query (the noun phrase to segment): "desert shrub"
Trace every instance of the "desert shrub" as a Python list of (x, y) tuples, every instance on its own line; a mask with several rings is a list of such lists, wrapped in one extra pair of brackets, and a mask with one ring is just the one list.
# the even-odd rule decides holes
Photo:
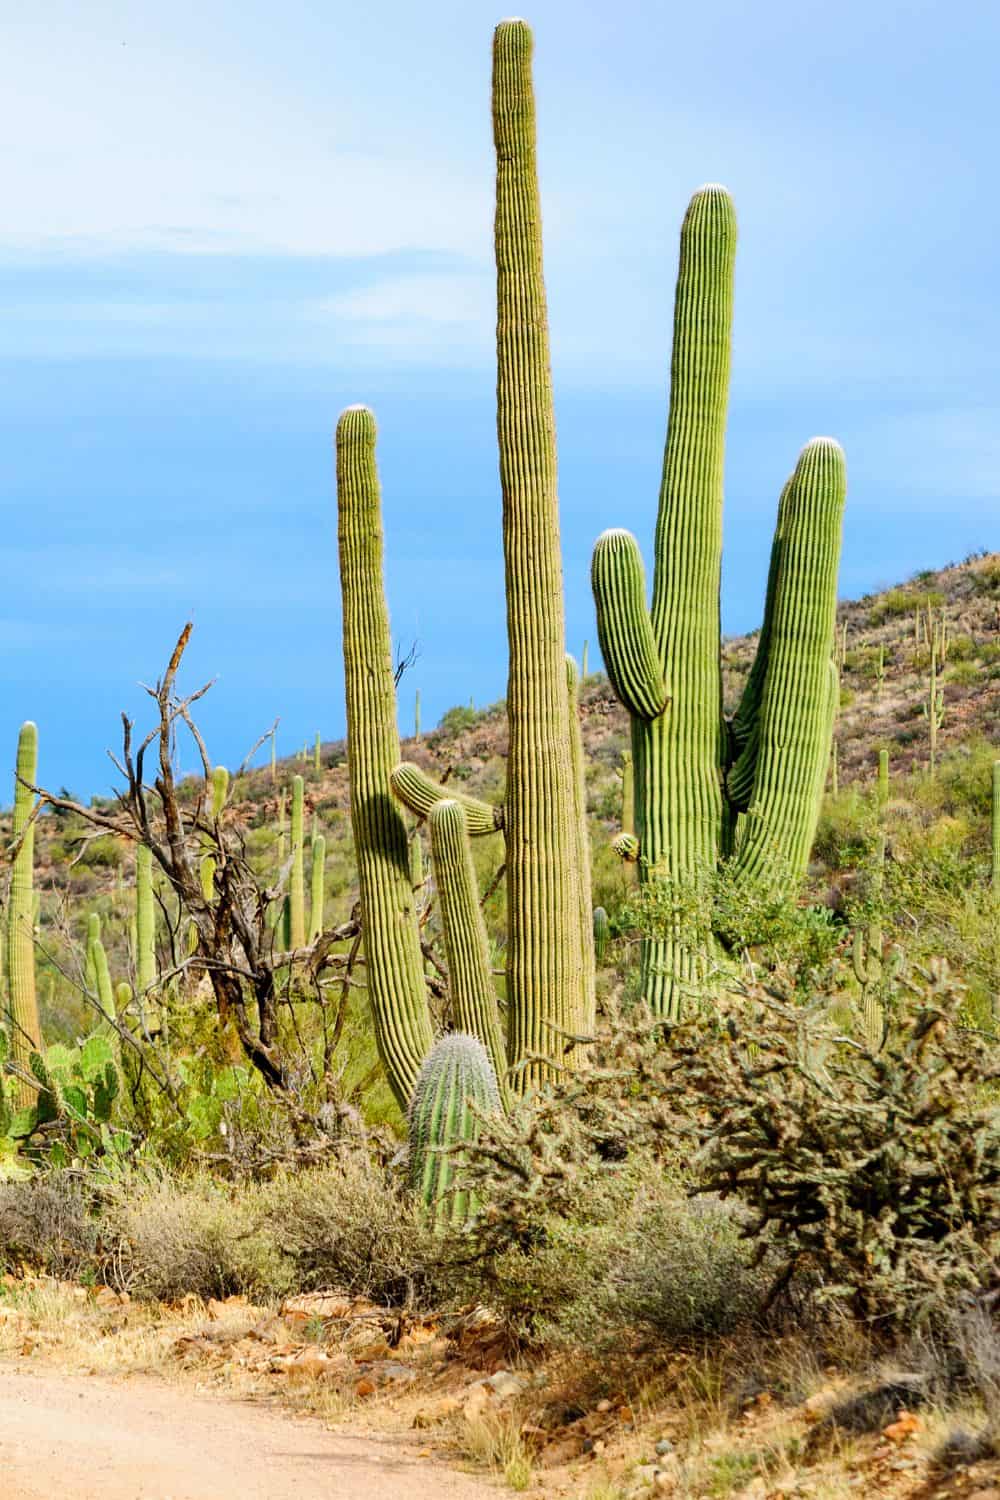
[(305, 1290), (335, 1286), (366, 1295), (375, 1300), (399, 1307), (426, 1300), (441, 1279), (442, 1243), (427, 1229), (418, 1208), (406, 1188), (403, 1175), (383, 1166), (362, 1147), (344, 1152), (334, 1165), (296, 1174), (287, 1172), (262, 1190), (261, 1204), (270, 1232), (280, 1244), (296, 1286)]
[(863, 796), (857, 787), (850, 786), (836, 796), (824, 799), (814, 841), (813, 855), (830, 869), (852, 868), (870, 845), (872, 835), (872, 810), (870, 801)]
[(456, 705), (448, 710), (442, 715), (435, 733), (449, 735), (457, 733), (477, 723), (480, 716), (476, 710), (466, 705)]
[(676, 1339), (736, 1325), (759, 1307), (759, 1284), (741, 1236), (738, 1206), (689, 1202), (682, 1161), (684, 1143), (668, 1125), (663, 1085), (674, 1064), (662, 1026), (637, 1009), (627, 1022), (619, 1018), (594, 1040), (589, 1070), (518, 1103), (509, 1116), (487, 1120), (464, 1170), (464, 1182), (476, 1192), (481, 1206), (448, 1270), (452, 1294), (484, 1301), (501, 1316), (509, 1336), (530, 1344), (622, 1345), (636, 1336)]
[(160, 1174), (135, 1177), (108, 1190), (103, 1211), (104, 1234), (115, 1242), (111, 1274), (116, 1285), (140, 1297), (170, 1301), (189, 1293), (220, 1298), (239, 1293), (260, 1297), (283, 1295), (294, 1286), (292, 1265), (268, 1221), (257, 1192), (246, 1186), (236, 1190), (205, 1175), (179, 1179)]
[(100, 1237), (93, 1192), (77, 1177), (65, 1172), (53, 1172), (20, 1180), (0, 1180), (0, 1267), (11, 1272), (24, 1264), (59, 1277), (79, 1276), (91, 1265), (98, 1251)]

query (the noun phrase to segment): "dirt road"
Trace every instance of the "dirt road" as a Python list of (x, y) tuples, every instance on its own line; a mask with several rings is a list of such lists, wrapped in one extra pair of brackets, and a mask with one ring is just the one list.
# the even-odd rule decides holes
[(60, 1493), (76, 1500), (321, 1500), (484, 1500), (498, 1493), (489, 1483), (447, 1470), (428, 1458), (419, 1458), (416, 1445), (385, 1437), (331, 1432), (317, 1422), (298, 1419), (274, 1409), (198, 1393), (151, 1379), (116, 1380), (27, 1371), (17, 1365), (0, 1364), (0, 1494), (4, 1500), (49, 1500)]

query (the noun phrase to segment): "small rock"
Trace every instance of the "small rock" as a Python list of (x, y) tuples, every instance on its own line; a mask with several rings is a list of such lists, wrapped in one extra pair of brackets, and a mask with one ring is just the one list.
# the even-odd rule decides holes
[(894, 1444), (898, 1445), (905, 1442), (921, 1429), (922, 1425), (921, 1418), (901, 1408), (897, 1420), (884, 1428), (882, 1435)]
[(419, 1410), (413, 1420), (413, 1426), (418, 1429), (429, 1428), (440, 1424), (457, 1414), (461, 1407), (461, 1403), (456, 1397), (446, 1396)]
[(501, 1369), (496, 1372), (485, 1380), (485, 1385), (493, 1392), (500, 1401), (505, 1401), (523, 1393), (526, 1387), (525, 1381), (520, 1377), (509, 1371)]
[(662, 1456), (673, 1452), (674, 1446), (670, 1439), (664, 1438), (655, 1443), (655, 1451), (658, 1456)]
[(358, 1381), (355, 1387), (355, 1395), (360, 1399), (366, 1399), (372, 1396), (375, 1392), (376, 1388), (374, 1383), (369, 1379), (365, 1377)]
[(653, 1484), (654, 1494), (672, 1494), (677, 1488), (677, 1475), (673, 1471), (659, 1470), (654, 1477)]
[(605, 1398), (598, 1402), (595, 1410), (599, 1413), (606, 1413), (611, 1410), (612, 1404), (609, 1399)]

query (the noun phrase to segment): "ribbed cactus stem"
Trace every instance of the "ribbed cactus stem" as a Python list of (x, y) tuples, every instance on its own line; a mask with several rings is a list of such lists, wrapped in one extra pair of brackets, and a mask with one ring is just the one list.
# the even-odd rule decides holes
[(466, 1192), (454, 1191), (455, 1177), (461, 1165), (461, 1153), (453, 1149), (476, 1140), (480, 1130), (480, 1114), (487, 1116), (501, 1109), (495, 1074), (487, 1051), (477, 1036), (450, 1033), (436, 1042), (421, 1068), (408, 1113), (410, 1181), (436, 1227), (463, 1224), (477, 1205)]
[(314, 760), (314, 768), (316, 772), (320, 772), (322, 767), (321, 750), (321, 736), (318, 730), (315, 736), (313, 760)]
[(417, 818), (427, 818), (436, 804), (442, 800), (457, 800), (461, 805), (466, 817), (467, 830), (470, 837), (481, 837), (500, 831), (504, 822), (502, 809), (480, 800), (463, 794), (453, 788), (440, 786), (419, 767), (410, 762), (403, 762), (393, 769), (391, 780), (392, 791)]
[(592, 869), (584, 752), (579, 701), (579, 682), (575, 660), (568, 654), (566, 658), (567, 690), (570, 720), (570, 732), (574, 787), (574, 810), (576, 841), (575, 861), (578, 874), (578, 898), (581, 905), (580, 922), (585, 935), (582, 969), (583, 973), (582, 997), (577, 1028), (581, 1035), (592, 1035), (596, 1024), (596, 973), (594, 935), (592, 921)]
[(480, 906), (475, 870), (462, 806), (455, 800), (443, 800), (435, 805), (428, 820), (434, 873), (438, 894), (450, 985), (452, 1011), (458, 1031), (477, 1037), (486, 1048), (502, 1091), (506, 1095), (506, 1055), (491, 967), (488, 935)]
[(416, 689), (414, 699), (414, 739), (419, 740), (421, 736), (421, 699), (420, 690)]
[(556, 470), (556, 444), (542, 260), (541, 211), (537, 179), (535, 113), (531, 71), (532, 35), (525, 21), (509, 20), (496, 27), (493, 56), (493, 126), (496, 151), (497, 423), (501, 482), (509, 660), (507, 701), (510, 727), (505, 823), (507, 835), (509, 1060), (516, 1065), (533, 1057), (517, 1074), (519, 1089), (529, 1089), (552, 1074), (544, 1059), (560, 1052), (559, 1033), (572, 1031), (578, 1017), (589, 928), (582, 930), (575, 848), (574, 786), (565, 677), (565, 629)]
[[(223, 814), (229, 790), (229, 772), (224, 766), (218, 766), (213, 769), (211, 780), (212, 788), (211, 814), (213, 823), (217, 826)], [(203, 897), (209, 903), (214, 897), (214, 876), (216, 868), (216, 861), (213, 854), (205, 853), (200, 862), (200, 880)], [(197, 924), (192, 924), (189, 946), (191, 953), (195, 951), (197, 944)]]
[(308, 941), (313, 944), (324, 930), (325, 865), (326, 849), (326, 841), (324, 836), (320, 834), (313, 838), (311, 852), (311, 896)]
[(339, 558), (343, 607), (343, 641), (352, 827), (358, 868), (367, 981), (377, 1043), (393, 1092), (405, 1109), (433, 1039), (423, 974), (423, 962), (413, 889), (410, 881), (406, 826), (391, 791), (390, 777), (400, 758), (389, 619), (384, 596), (381, 503), (375, 456), (376, 427), (372, 412), (356, 406), (340, 415), (336, 437)]
[(831, 745), (831, 794), (836, 798), (839, 794), (839, 745), (837, 740), (833, 737)]
[(116, 1020), (116, 1007), (114, 993), (106, 951), (100, 937), (95, 940), (93, 952), (96, 980), (96, 990), (101, 1009), (105, 1018), (110, 1021)]
[(145, 844), (137, 844), (135, 854), (136, 900), (136, 975), (138, 992), (143, 995), (156, 984), (157, 971), (155, 945), (155, 923), (152, 875), (152, 852)]
[(992, 767), (991, 833), (991, 880), (993, 891), (1000, 897), (1000, 760), (995, 760)]
[(584, 640), (581, 657), (580, 670), (580, 680), (581, 684), (586, 683), (589, 675), (589, 640)]
[(881, 697), (885, 679), (885, 648), (883, 643), (880, 643), (877, 654), (875, 675), (876, 679), (876, 701), (879, 701)]
[(631, 752), (625, 752), (622, 757), (622, 765), (621, 769), (622, 783), (621, 831), (628, 833), (635, 833), (635, 805), (633, 760)]
[(84, 979), (85, 987), (89, 994), (93, 995), (97, 993), (97, 975), (94, 948), (95, 943), (100, 940), (101, 932), (101, 921), (98, 913), (89, 913), (88, 918), (87, 936), (85, 952)]
[(877, 801), (880, 811), (887, 806), (889, 798), (889, 775), (890, 769), (888, 749), (884, 747), (879, 750), (878, 757)]
[(830, 661), (846, 480), (843, 450), (831, 439), (817, 438), (802, 451), (788, 490), (780, 538), (781, 560), (776, 583), (766, 679), (760, 705), (755, 772), (750, 802), (737, 833), (735, 857), (738, 881), (768, 883), (773, 876), (797, 882), (804, 874), (818, 819), (838, 693), (838, 677)]
[(593, 911), (593, 929), (595, 956), (597, 965), (603, 966), (608, 942), (610, 938), (610, 924), (607, 912), (603, 906), (596, 906)]
[[(18, 737), (12, 832), (12, 843), (20, 844), (11, 869), (7, 931), (7, 991), (10, 1016), (10, 1053), (12, 1062), (28, 1072), (32, 1054), (42, 1052), (42, 1039), (36, 988), (33, 906), (33, 870), (35, 825), (32, 819), (34, 796), (29, 788), (35, 785), (37, 777), (38, 734), (36, 725), (30, 720), (22, 725)], [(36, 1090), (20, 1081), (12, 1090), (12, 1095), (22, 1107), (31, 1104)]]
[(291, 845), (292, 862), (289, 883), (290, 946), (295, 949), (304, 946), (306, 939), (304, 860), (304, 781), (302, 776), (297, 774), (292, 780)]

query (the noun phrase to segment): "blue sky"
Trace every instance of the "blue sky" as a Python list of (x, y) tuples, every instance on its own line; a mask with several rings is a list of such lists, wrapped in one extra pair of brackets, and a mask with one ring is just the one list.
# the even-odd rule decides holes
[[(506, 671), (493, 405), (492, 154), (488, 105), (491, 30), (500, 13), (476, 0), (431, 5), (189, 0), (7, 3), (0, 73), (0, 504), (0, 739), (11, 762), (17, 724), (39, 721), (42, 778), (89, 794), (109, 787), (119, 709), (137, 712), (184, 619), (196, 621), (186, 680), (218, 678), (202, 716), (214, 758), (233, 764), (277, 714), (280, 750), (344, 733), (331, 443), (338, 410), (361, 399), (378, 413), (393, 633), (422, 653), (401, 694), (404, 728), (419, 685), (427, 725), (454, 703), (502, 696)], [(758, 623), (775, 498), (801, 444), (816, 433), (834, 433), (847, 447), (850, 481), (841, 589), (848, 596), (1000, 541), (1000, 325), (995, 74), (1000, 12), (987, 3), (778, 0), (671, 7), (649, 1), (540, 0), (532, 7), (570, 646), (594, 635), (587, 566), (594, 537), (608, 524), (632, 526), (650, 552), (662, 443), (677, 232), (689, 194), (704, 180), (728, 184), (741, 217), (727, 485), (724, 626), (734, 632)]]

